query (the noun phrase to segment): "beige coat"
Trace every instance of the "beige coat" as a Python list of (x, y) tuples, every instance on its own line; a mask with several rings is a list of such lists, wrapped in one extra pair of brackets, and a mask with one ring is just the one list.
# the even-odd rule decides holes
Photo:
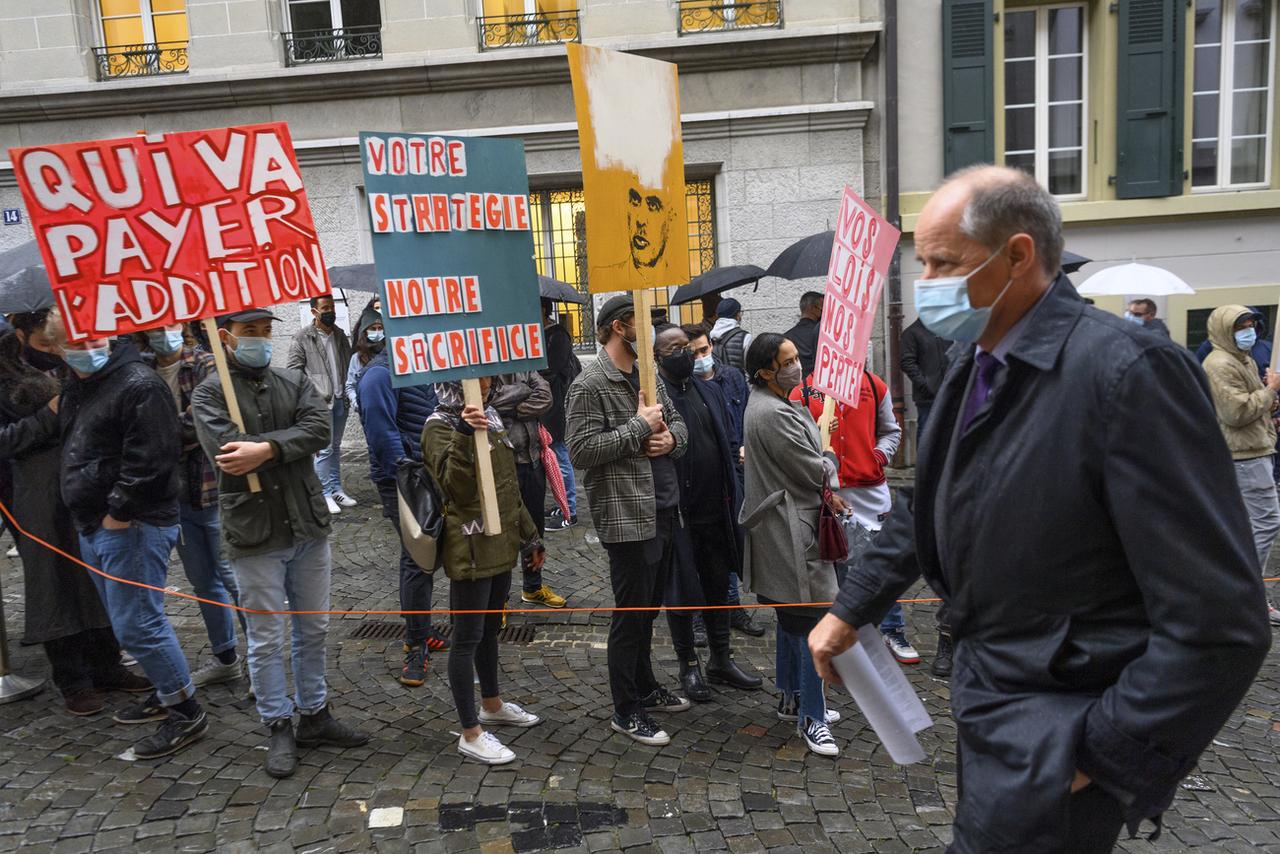
[(1265, 386), (1260, 379), (1254, 362), (1249, 353), (1238, 348), (1234, 338), (1233, 326), (1241, 315), (1253, 313), (1245, 305), (1225, 305), (1214, 310), (1206, 323), (1213, 349), (1204, 361), (1203, 367), (1208, 377), (1220, 428), (1235, 460), (1248, 460), (1275, 453), (1277, 434), (1272, 418), (1277, 398), (1276, 393)]

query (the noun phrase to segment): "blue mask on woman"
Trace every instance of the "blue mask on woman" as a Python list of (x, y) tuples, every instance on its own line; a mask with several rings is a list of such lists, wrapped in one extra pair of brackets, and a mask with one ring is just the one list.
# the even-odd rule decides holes
[(974, 307), (969, 301), (968, 281), (1003, 250), (999, 249), (994, 252), (978, 267), (966, 275), (929, 279), (917, 279), (914, 284), (915, 306), (923, 325), (941, 338), (969, 343), (977, 342), (985, 329), (995, 306), (1013, 283), (1011, 278), (990, 306)]
[(382, 330), (371, 330), (365, 335), (370, 343), (375, 344), (382, 342), (385, 336), (385, 332)]
[(149, 342), (153, 351), (162, 356), (169, 356), (181, 351), (184, 344), (184, 339), (181, 331), (154, 330), (147, 333)]
[(1247, 352), (1251, 351), (1257, 340), (1257, 334), (1255, 328), (1245, 328), (1234, 332), (1234, 337), (1238, 348), (1243, 351)]
[(272, 340), (268, 338), (252, 337), (237, 337), (237, 345), (235, 351), (235, 360), (243, 366), (251, 368), (264, 368), (270, 363), (272, 352)]
[(63, 353), (63, 359), (70, 368), (79, 374), (88, 375), (94, 374), (107, 364), (110, 352), (108, 347), (81, 349), (65, 349)]

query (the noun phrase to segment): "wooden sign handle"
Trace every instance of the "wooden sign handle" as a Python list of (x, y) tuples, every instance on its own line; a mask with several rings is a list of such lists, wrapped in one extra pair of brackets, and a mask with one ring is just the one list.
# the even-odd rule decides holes
[[(221, 344), (215, 319), (205, 318), (203, 324), (216, 365), (217, 370), (231, 419), (242, 434), (246, 432), (241, 411), (229, 371), (225, 353)], [(256, 473), (249, 473), (246, 478), (250, 491), (256, 493), (261, 491), (260, 479)]]
[(651, 405), (658, 403), (659, 399), (656, 388), (656, 368), (653, 349), (651, 308), (653, 303), (653, 292), (646, 289), (633, 291), (634, 314), (634, 322), (637, 338), (636, 343), (637, 361), (640, 373), (640, 389), (644, 392), (646, 404)]
[(835, 400), (829, 393), (824, 396), (823, 410), (818, 420), (818, 424), (821, 436), (821, 445), (824, 452), (831, 449), (831, 435), (835, 418)]
[[(497, 536), (502, 530), (487, 429), (479, 429), (474, 432), (477, 486), (481, 502), (484, 532), (485, 536)], [(464, 379), (462, 382), (465, 405), (485, 409), (479, 379)], [(530, 508), (530, 512), (542, 512), (540, 508), (534, 509)]]

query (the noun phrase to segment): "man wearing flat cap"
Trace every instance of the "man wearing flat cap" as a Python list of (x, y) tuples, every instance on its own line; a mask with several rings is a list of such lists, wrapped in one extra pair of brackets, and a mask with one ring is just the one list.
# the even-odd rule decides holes
[[(219, 341), (210, 345), (224, 347), (244, 426), (242, 430), (231, 418), (221, 382), (212, 373), (192, 394), (192, 406), (198, 440), (217, 468), (222, 529), (244, 608), (262, 611), (329, 611), (330, 603), (331, 554), (328, 539), (330, 516), (311, 456), (330, 443), (330, 411), (319, 391), (301, 370), (271, 367), (273, 314), (259, 308), (219, 317)], [(327, 614), (294, 615), (247, 613), (249, 670), (258, 712), (271, 734), (264, 770), (275, 778), (289, 777), (297, 768), (297, 746), (331, 745), (351, 748), (368, 742), (368, 737), (335, 720), (329, 713), (326, 680)], [(292, 621), (292, 668), (296, 696), (288, 696), (284, 659), (286, 626)], [(252, 492), (249, 475), (257, 474), (262, 489)], [(299, 711), (300, 721), (295, 739), (292, 718)]]
[[(674, 536), (679, 523), (679, 487), (674, 462), (687, 448), (686, 426), (659, 383), (656, 402), (647, 401), (639, 385), (634, 307), (630, 296), (614, 296), (603, 305), (597, 317), (598, 358), (575, 379), (568, 394), (566, 443), (573, 466), (585, 470), (584, 482), (595, 529), (609, 556), (611, 582), (617, 607), (659, 607), (674, 558)], [(651, 663), (652, 626), (657, 612), (613, 612), (608, 640), (608, 667), (614, 711), (611, 728), (640, 743), (656, 747), (669, 743), (669, 737), (651, 717), (650, 713), (688, 710), (690, 702), (658, 685)]]

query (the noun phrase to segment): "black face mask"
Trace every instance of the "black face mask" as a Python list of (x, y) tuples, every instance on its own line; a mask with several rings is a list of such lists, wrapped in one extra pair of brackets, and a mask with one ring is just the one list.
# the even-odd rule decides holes
[(675, 353), (663, 356), (660, 363), (664, 372), (673, 379), (679, 382), (687, 381), (693, 373), (694, 361), (693, 356), (686, 350), (682, 350)]
[(47, 372), (65, 367), (65, 361), (57, 355), (39, 350), (25, 345), (23, 352), (23, 358), (31, 367), (43, 372)]
[(335, 323), (336, 319), (336, 312), (332, 311), (327, 311), (319, 313), (319, 318), (322, 324), (328, 327), (332, 327)]

